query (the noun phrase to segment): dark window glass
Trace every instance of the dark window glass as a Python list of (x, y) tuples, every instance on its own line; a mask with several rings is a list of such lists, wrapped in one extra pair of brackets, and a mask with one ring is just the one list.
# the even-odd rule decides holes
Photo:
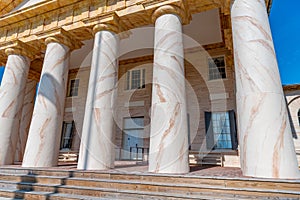
[(221, 57), (209, 58), (208, 62), (209, 72), (209, 80), (221, 79), (225, 79), (226, 77), (225, 61), (223, 56)]
[(79, 80), (80, 79), (72, 79), (74, 80), (70, 80), (69, 88), (69, 92), (68, 96), (70, 97), (74, 96), (78, 96)]
[(74, 128), (74, 123), (73, 121), (71, 122), (63, 122), (62, 135), (61, 140), (60, 149), (71, 149), (72, 145), (72, 143), (73, 131), (75, 127)]
[(206, 139), (207, 149), (211, 150), (212, 149), (236, 149), (237, 147), (237, 138), (235, 124), (235, 119), (233, 110), (228, 112), (205, 112), (206, 135)]

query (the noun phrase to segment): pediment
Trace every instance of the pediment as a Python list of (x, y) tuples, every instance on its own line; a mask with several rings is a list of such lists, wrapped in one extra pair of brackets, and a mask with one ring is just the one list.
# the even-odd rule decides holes
[(5, 1), (0, 1), (0, 16), (6, 15), (8, 13), (24, 9), (25, 8), (29, 7), (36, 4), (46, 1), (47, 0), (7, 0)]

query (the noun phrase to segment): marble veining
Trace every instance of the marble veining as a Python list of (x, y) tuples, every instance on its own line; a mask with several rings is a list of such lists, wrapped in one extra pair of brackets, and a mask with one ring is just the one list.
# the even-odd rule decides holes
[(152, 103), (151, 114), (150, 148), (149, 163), (149, 172), (162, 173), (185, 173), (189, 172), (188, 157), (187, 120), (185, 82), (183, 58), (184, 60), (182, 37), (182, 27), (180, 18), (176, 15), (172, 14), (166, 14), (157, 18), (155, 25), (155, 38), (153, 76)]
[(64, 111), (64, 107), (69, 66), (70, 50), (67, 46), (55, 42), (51, 42), (47, 46), (45, 57), (41, 74), (40, 83), (35, 104), (30, 128), (23, 161), (22, 166), (25, 167), (47, 167), (56, 166), (58, 161), (58, 156), (60, 144), (61, 132)]
[(34, 100), (36, 92), (37, 81), (29, 79), (28, 78), (26, 85), (26, 89), (25, 94), (22, 111), (19, 133), (17, 146), (15, 156), (15, 161), (20, 162), (23, 160), (23, 157), (27, 140), (29, 130), (33, 112), (34, 104)]
[(235, 64), (237, 95), (236, 93), (237, 102), (238, 126), (241, 156), (241, 165), (243, 174), (247, 176), (267, 178), (289, 178), (294, 179), (300, 177), (298, 167), (289, 120), (278, 69), (266, 8), (264, 0), (251, 1), (243, 0), (235, 0), (232, 6), (231, 10)]
[(0, 165), (13, 164), (14, 160), (14, 156), (17, 142), (22, 110), (23, 101), (25, 94), (25, 89), (27, 77), (29, 69), (30, 61), (27, 57), (19, 55), (9, 55), (4, 73), (0, 90), (0, 128), (1, 126), (0, 135), (1, 138), (0, 143)]
[(78, 169), (95, 170), (109, 169), (114, 167), (114, 136), (114, 121), (113, 117), (115, 100), (116, 84), (118, 76), (118, 61), (117, 63), (118, 54), (119, 38), (114, 32), (103, 30), (96, 33), (95, 37), (92, 61), (86, 105), (83, 127), (78, 164)]

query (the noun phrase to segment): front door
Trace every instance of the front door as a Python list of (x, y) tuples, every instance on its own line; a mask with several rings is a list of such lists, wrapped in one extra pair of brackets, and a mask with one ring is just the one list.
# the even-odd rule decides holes
[(144, 118), (142, 117), (138, 117), (134, 118), (125, 118), (124, 121), (123, 137), (122, 144), (122, 159), (131, 160), (142, 159), (142, 152), (144, 141)]

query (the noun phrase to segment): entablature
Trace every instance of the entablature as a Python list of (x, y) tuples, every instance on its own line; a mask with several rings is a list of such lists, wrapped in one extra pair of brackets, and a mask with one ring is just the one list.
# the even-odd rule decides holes
[(230, 0), (141, 0), (105, 0), (101, 1), (91, 0), (50, 0), (48, 1), (43, 1), (39, 3), (20, 10), (15, 11), (0, 17), (0, 64), (5, 63), (6, 57), (4, 50), (13, 42), (17, 40), (25, 43), (30, 46), (40, 49), (41, 53), (45, 51), (45, 41), (48, 33), (50, 37), (56, 32), (60, 34), (58, 30), (63, 30), (73, 37), (78, 41), (88, 40), (93, 38), (93, 29), (96, 24), (115, 24), (116, 16), (118, 19), (118, 25), (120, 32), (143, 26), (145, 26), (153, 23), (151, 19), (154, 11), (158, 8), (165, 5), (174, 5), (184, 10), (188, 16), (197, 13), (217, 8), (225, 15), (230, 15)]

